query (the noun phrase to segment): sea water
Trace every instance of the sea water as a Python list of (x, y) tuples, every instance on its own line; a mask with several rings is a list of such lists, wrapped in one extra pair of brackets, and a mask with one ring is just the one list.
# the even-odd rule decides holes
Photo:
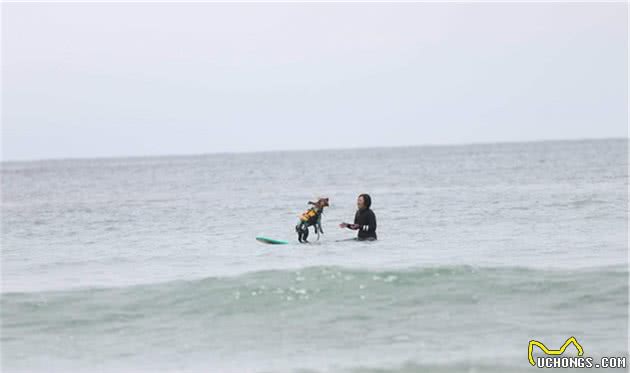
[[(627, 140), (602, 140), (211, 155), (43, 161), (2, 163), (2, 245), (1, 352), (3, 372), (26, 371), (64, 372), (73, 371), (125, 372), (144, 371), (228, 372), (504, 372), (531, 371), (526, 350), (532, 338), (554, 349), (574, 335), (588, 356), (622, 356), (628, 348), (627, 187)], [(378, 242), (350, 242), (354, 232), (336, 227), (342, 221), (352, 222), (359, 193), (370, 193), (378, 223)], [(319, 238), (311, 232), (311, 245), (298, 245), (294, 227), (307, 202), (321, 195), (331, 198), (323, 217), (324, 234)], [(254, 240), (257, 235), (289, 240), (290, 245), (265, 245)]]

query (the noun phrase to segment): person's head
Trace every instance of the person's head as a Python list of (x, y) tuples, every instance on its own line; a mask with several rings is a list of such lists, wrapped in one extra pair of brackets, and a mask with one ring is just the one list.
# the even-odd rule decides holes
[(367, 194), (360, 194), (357, 199), (357, 206), (359, 209), (363, 209), (370, 208), (371, 204), (371, 197)]

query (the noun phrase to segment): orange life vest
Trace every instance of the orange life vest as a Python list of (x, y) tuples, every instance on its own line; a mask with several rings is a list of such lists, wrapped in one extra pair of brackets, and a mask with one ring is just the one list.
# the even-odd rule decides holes
[(300, 216), (300, 220), (303, 222), (308, 222), (310, 221), (314, 223), (317, 219), (320, 213), (316, 208), (311, 208), (305, 212)]

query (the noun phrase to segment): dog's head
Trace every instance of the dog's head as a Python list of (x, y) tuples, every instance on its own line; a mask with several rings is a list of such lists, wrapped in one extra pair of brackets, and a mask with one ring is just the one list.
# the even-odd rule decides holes
[(325, 197), (321, 197), (315, 202), (308, 202), (311, 204), (321, 209), (322, 209), (329, 206), (329, 198)]
[(325, 197), (327, 198), (319, 198), (317, 202), (319, 206), (323, 208), (324, 207), (328, 207), (329, 205), (329, 198)]

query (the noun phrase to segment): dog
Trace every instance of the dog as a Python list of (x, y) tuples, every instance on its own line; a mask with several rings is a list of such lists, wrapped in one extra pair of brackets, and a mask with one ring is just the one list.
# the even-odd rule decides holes
[(296, 226), (296, 231), (298, 235), (298, 241), (301, 243), (308, 243), (309, 227), (313, 226), (319, 240), (319, 233), (323, 234), (321, 223), (321, 218), (324, 208), (329, 206), (329, 198), (320, 198), (315, 202), (310, 201), (307, 203), (313, 206), (301, 215)]

